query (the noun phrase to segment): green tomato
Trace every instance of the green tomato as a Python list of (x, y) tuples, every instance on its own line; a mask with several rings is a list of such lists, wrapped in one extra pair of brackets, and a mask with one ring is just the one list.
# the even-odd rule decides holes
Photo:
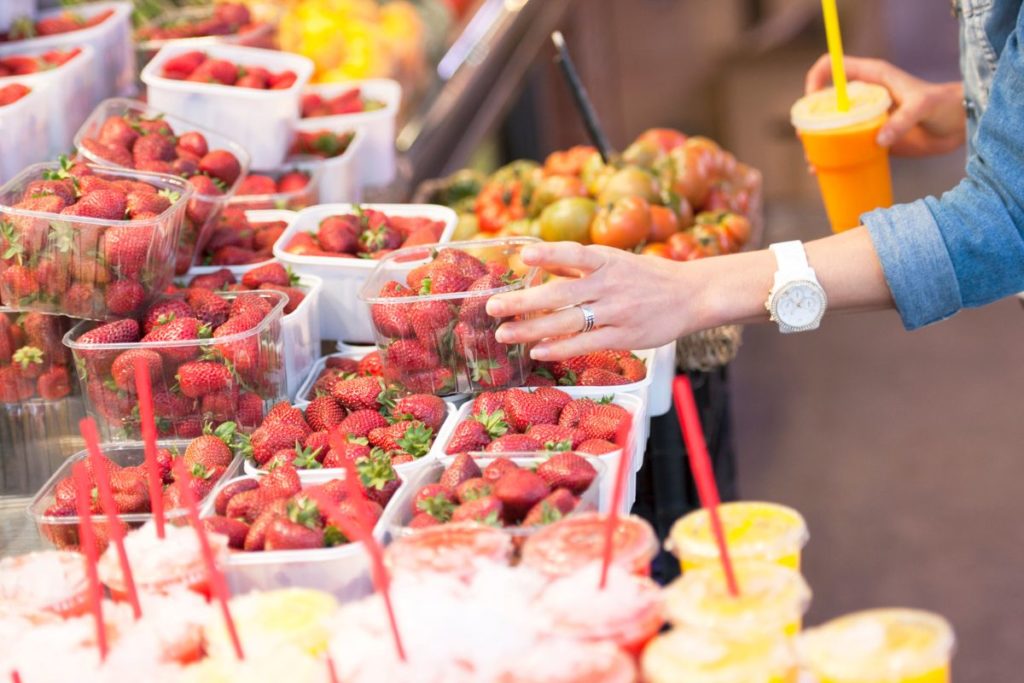
[(480, 191), (487, 178), (483, 173), (470, 169), (463, 169), (448, 177), (446, 186), (442, 192), (442, 202), (449, 207), (467, 201), (472, 202)]
[(596, 202), (588, 198), (571, 197), (558, 200), (544, 209), (540, 216), (540, 237), (546, 241), (573, 241), (585, 244), (590, 243), (590, 227), (597, 210)]
[(632, 196), (638, 196), (650, 202), (657, 202), (659, 198), (659, 183), (653, 174), (636, 166), (627, 166), (614, 173), (604, 185), (599, 195), (598, 200), (601, 205), (612, 204), (619, 199)]
[(472, 239), (479, 231), (478, 219), (474, 213), (461, 213), (458, 217), (458, 221), (452, 235), (452, 241), (462, 241)]
[(500, 168), (493, 173), (490, 178), (491, 181), (506, 182), (513, 180), (519, 180), (532, 183), (539, 176), (540, 166), (537, 162), (530, 160), (516, 160)]
[(501, 230), (500, 235), (504, 237), (514, 237), (518, 236), (539, 237), (540, 233), (539, 221), (525, 218), (508, 222), (505, 227)]

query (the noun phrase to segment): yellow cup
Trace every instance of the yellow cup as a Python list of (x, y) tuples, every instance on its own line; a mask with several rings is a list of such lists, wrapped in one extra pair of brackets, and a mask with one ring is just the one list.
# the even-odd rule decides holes
[(810, 629), (800, 638), (799, 649), (804, 666), (817, 677), (818, 683), (950, 683), (950, 664), (955, 644), (954, 634), (948, 622), (940, 616), (923, 611), (904, 609), (875, 609), (843, 616), (814, 629)]
[(892, 205), (892, 183), (887, 149), (877, 144), (876, 139), (879, 130), (887, 119), (891, 99), (885, 87), (861, 82), (850, 82), (848, 89), (851, 106), (847, 112), (837, 110), (835, 90), (831, 88), (803, 97), (794, 104), (791, 110), (791, 120), (803, 144), (806, 157), (814, 168), (830, 223), (834, 232), (839, 232), (858, 226), (863, 212)]
[(796, 683), (798, 674), (796, 657), (789, 640), (778, 634), (747, 638), (726, 637), (721, 634), (685, 627), (678, 627), (650, 641), (641, 658), (642, 680), (647, 683)]
[(736, 563), (735, 570), (741, 594), (734, 596), (730, 593), (721, 566), (709, 566), (691, 570), (668, 586), (664, 592), (664, 608), (667, 619), (673, 624), (726, 635), (769, 634), (783, 634), (792, 638), (799, 633), (802, 619), (810, 603), (811, 591), (805, 580), (798, 572), (774, 563), (748, 561)]
[[(735, 561), (757, 560), (771, 562), (799, 571), (802, 548), (810, 538), (805, 521), (798, 512), (786, 506), (764, 502), (734, 502), (721, 505), (719, 511), (731, 557)], [(720, 566), (719, 551), (712, 532), (707, 510), (701, 509), (688, 514), (676, 522), (671, 530), (667, 548), (680, 559), (683, 572), (704, 566)]]

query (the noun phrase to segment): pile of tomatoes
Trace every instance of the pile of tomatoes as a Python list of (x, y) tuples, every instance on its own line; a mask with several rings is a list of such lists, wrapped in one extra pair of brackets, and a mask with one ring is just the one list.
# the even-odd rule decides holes
[(688, 136), (671, 129), (652, 129), (643, 133), (620, 155), (606, 163), (592, 146), (579, 146), (549, 155), (542, 165), (528, 160), (513, 161), (489, 176), (465, 169), (446, 179), (432, 200), (453, 207), (461, 216), (455, 239), (468, 239), (512, 235), (531, 235), (550, 241), (565, 240), (598, 244), (681, 260), (737, 252), (750, 240), (751, 226), (749, 216), (760, 182), (760, 173), (741, 163), (707, 137)]

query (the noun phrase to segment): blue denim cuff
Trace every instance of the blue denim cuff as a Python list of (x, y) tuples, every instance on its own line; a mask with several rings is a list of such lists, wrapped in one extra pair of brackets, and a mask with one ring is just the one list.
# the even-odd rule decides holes
[(958, 280), (944, 240), (934, 217), (922, 199), (912, 203), (876, 210), (863, 215), (860, 220), (868, 229), (896, 305), (906, 329), (911, 330), (951, 317), (963, 306)]

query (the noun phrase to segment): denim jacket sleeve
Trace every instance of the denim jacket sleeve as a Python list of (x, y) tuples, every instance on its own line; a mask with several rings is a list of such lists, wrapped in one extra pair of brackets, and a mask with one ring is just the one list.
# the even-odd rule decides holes
[(965, 180), (940, 198), (930, 197), (907, 204), (873, 211), (862, 216), (884, 269), (886, 279), (906, 329), (913, 329), (950, 317), (962, 307), (981, 306), (1024, 289), (1024, 136), (1024, 51), (1020, 42), (1024, 32), (1024, 11), (1019, 11), (1015, 26), (1000, 55), (986, 111), (980, 118), (974, 151), (968, 162)]

